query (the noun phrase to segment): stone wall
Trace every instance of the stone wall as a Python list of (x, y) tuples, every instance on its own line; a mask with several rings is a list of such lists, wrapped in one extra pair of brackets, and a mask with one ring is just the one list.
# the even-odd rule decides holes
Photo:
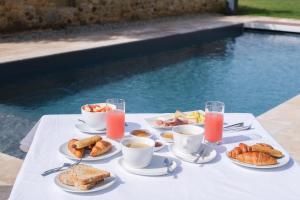
[(126, 21), (131, 20), (150, 19), (158, 17), (180, 15), (193, 13), (214, 12), (221, 12), (225, 10), (226, 4), (226, 0), (0, 0), (0, 32), (16, 31), (21, 30), (43, 28), (62, 28), (66, 26), (90, 24), (97, 23)]

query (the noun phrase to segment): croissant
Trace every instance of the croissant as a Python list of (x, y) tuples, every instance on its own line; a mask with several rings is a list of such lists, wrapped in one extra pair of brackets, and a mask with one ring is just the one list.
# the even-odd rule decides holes
[(273, 157), (267, 154), (261, 152), (257, 152), (253, 151), (254, 152), (247, 152), (240, 154), (237, 155), (236, 159), (241, 162), (256, 165), (261, 166), (268, 165), (272, 165), (277, 164), (277, 160)]
[(251, 147), (246, 145), (247, 144), (241, 143), (240, 143), (238, 147), (235, 147), (232, 151), (228, 152), (228, 156), (232, 158), (236, 158), (238, 154), (244, 153), (250, 151), (251, 151)]
[(283, 153), (280, 151), (275, 149), (271, 146), (267, 144), (261, 143), (259, 143), (251, 146), (252, 150), (252, 151), (256, 151), (265, 153), (270, 155), (276, 158), (280, 158), (283, 157)]
[(68, 151), (73, 155), (78, 158), (82, 158), (84, 154), (84, 149), (76, 149), (74, 146), (74, 144), (79, 140), (75, 139), (73, 139), (69, 141), (68, 144)]
[(232, 158), (236, 159), (237, 155), (242, 153), (242, 151), (240, 147), (235, 147), (234, 149), (228, 152), (228, 156)]
[(79, 149), (87, 147), (94, 144), (102, 139), (100, 136), (96, 135), (97, 136), (94, 136), (80, 140), (76, 141), (75, 144), (74, 144), (77, 149)]
[(113, 145), (109, 142), (103, 140), (96, 142), (96, 143), (92, 149), (90, 153), (90, 156), (94, 157), (100, 155), (101, 155), (109, 151), (110, 149), (111, 151), (112, 146)]

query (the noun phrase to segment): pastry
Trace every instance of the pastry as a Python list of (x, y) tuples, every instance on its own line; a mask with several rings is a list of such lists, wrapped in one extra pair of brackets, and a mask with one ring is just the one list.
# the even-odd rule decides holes
[(283, 157), (283, 153), (280, 151), (275, 149), (271, 146), (267, 144), (261, 143), (259, 143), (251, 146), (252, 150), (252, 151), (256, 151), (265, 153), (270, 155), (276, 158), (280, 158)]
[(76, 141), (74, 144), (77, 149), (81, 149), (87, 147), (91, 145), (95, 145), (94, 144), (102, 139), (100, 136), (96, 135), (97, 136), (94, 136), (80, 140)]
[(101, 155), (109, 151), (110, 149), (111, 151), (112, 146), (113, 145), (109, 142), (102, 140), (100, 141), (99, 141), (95, 144), (90, 153), (90, 156), (94, 157), (97, 156)]
[(241, 162), (256, 165), (261, 166), (268, 165), (272, 165), (277, 164), (277, 160), (273, 157), (267, 154), (260, 152), (253, 151), (251, 152), (247, 152), (239, 154), (236, 157), (237, 160)]
[(68, 144), (68, 149), (69, 153), (73, 155), (78, 158), (82, 158), (84, 155), (84, 151), (86, 150), (82, 149), (78, 149), (73, 145), (79, 140), (75, 139), (73, 139), (69, 141)]
[(270, 145), (263, 143), (259, 143), (249, 146), (243, 143), (240, 143), (238, 147), (235, 147), (232, 151), (228, 152), (228, 156), (232, 158), (236, 158), (238, 154), (244, 153), (247, 152), (260, 152), (265, 153), (276, 158), (280, 158), (284, 156), (283, 153), (278, 150), (275, 149)]

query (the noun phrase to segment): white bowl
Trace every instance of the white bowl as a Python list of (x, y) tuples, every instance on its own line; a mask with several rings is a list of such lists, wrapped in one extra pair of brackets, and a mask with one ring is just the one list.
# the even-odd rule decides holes
[[(151, 162), (153, 155), (154, 147), (155, 143), (154, 140), (148, 138), (136, 137), (132, 137), (130, 138), (126, 138), (121, 141), (122, 152), (124, 160), (126, 164), (134, 168), (143, 168), (148, 166)], [(130, 144), (131, 143), (140, 143), (148, 145), (148, 147), (137, 148), (127, 147), (126, 145)]]
[(197, 152), (202, 142), (203, 137), (204, 129), (198, 126), (192, 125), (180, 125), (173, 128), (174, 145), (176, 148), (184, 153), (188, 153), (189, 154)]
[[(146, 129), (134, 129), (136, 130), (132, 130), (130, 133), (131, 136), (141, 138), (151, 138), (153, 135), (150, 133), (151, 132)], [(147, 133), (149, 135), (145, 136), (139, 136), (132, 134), (136, 131), (143, 131)]]
[[(81, 107), (81, 111), (82, 117), (85, 122), (91, 129), (98, 130), (102, 130), (106, 129), (106, 118), (107, 112), (90, 112), (83, 109), (84, 105), (82, 106)], [(97, 103), (93, 104), (87, 104), (90, 105), (96, 105), (103, 106), (107, 105), (111, 107), (112, 109), (116, 109), (116, 106), (112, 104), (104, 103)]]

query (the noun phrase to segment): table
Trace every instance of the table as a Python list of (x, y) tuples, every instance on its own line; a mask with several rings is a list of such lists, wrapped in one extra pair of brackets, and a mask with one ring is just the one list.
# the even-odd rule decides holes
[[(78, 131), (74, 126), (80, 115), (46, 115), (41, 118), (38, 125), (35, 129), (35, 135), (31, 146), (17, 178), (10, 197), (11, 200), (39, 200), (62, 199), (69, 200), (88, 199), (117, 200), (121, 199), (128, 200), (154, 200), (158, 199), (171, 200), (177, 199), (184, 200), (198, 200), (202, 199), (211, 200), (217, 200), (221, 199), (228, 200), (234, 199), (245, 200), (262, 199), (283, 200), (300, 199), (300, 167), (292, 158), (288, 164), (281, 168), (269, 170), (258, 170), (241, 167), (234, 164), (226, 157), (226, 151), (238, 143), (248, 139), (262, 142), (266, 141), (272, 145), (280, 147), (277, 143), (260, 125), (252, 114), (242, 113), (225, 113), (225, 122), (232, 123), (243, 121), (252, 124), (255, 129), (241, 132), (224, 134), (224, 144), (217, 147), (218, 155), (215, 160), (202, 166), (184, 162), (181, 162), (179, 167), (175, 171), (177, 178), (173, 176), (153, 177), (149, 177), (139, 176), (128, 173), (117, 165), (118, 158), (116, 157), (104, 161), (88, 163), (94, 166), (112, 171), (118, 176), (117, 182), (110, 188), (106, 190), (89, 194), (81, 195), (64, 192), (54, 184), (53, 180), (55, 173), (46, 177), (41, 177), (40, 173), (47, 169), (59, 166), (63, 163), (70, 161), (58, 153), (58, 149), (60, 145), (71, 138), (83, 137), (87, 135)], [(146, 128), (150, 130), (155, 134), (160, 133), (156, 130), (152, 129), (144, 120), (145, 117), (151, 117), (157, 114), (126, 114), (126, 120), (128, 124), (126, 131), (138, 128)], [(159, 155), (167, 155), (171, 156), (166, 147)]]

